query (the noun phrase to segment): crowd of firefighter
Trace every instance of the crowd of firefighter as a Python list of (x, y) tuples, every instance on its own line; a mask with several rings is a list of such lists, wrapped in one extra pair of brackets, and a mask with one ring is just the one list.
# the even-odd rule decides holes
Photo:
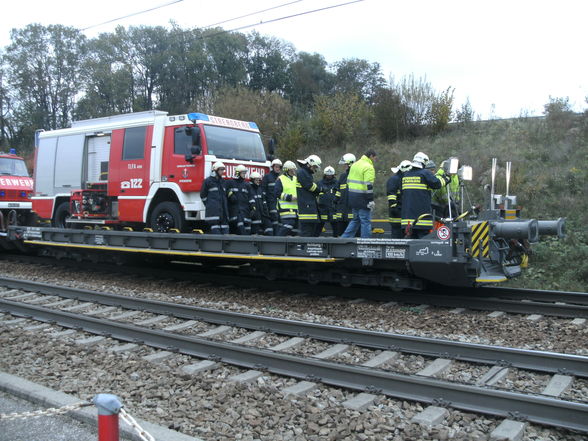
[[(344, 168), (337, 179), (334, 167), (328, 166), (324, 169), (322, 178), (317, 183), (313, 177), (321, 172), (321, 159), (316, 154), (297, 161), (273, 159), (270, 171), (262, 177), (261, 173), (253, 172), (248, 176), (248, 168), (244, 165), (237, 165), (233, 179), (225, 179), (226, 166), (220, 161), (213, 163), (211, 176), (205, 179), (201, 192), (201, 198), (206, 208), (205, 219), (212, 234), (223, 234), (318, 237), (323, 231), (326, 224), (330, 224), (333, 237), (355, 237), (370, 238), (372, 233), (371, 220), (375, 208), (374, 191), (376, 151), (368, 149), (358, 161), (353, 153), (345, 153), (338, 163)], [(456, 212), (460, 181), (457, 175), (449, 173), (446, 160), (439, 167), (422, 152), (417, 152), (411, 161), (405, 159), (397, 166), (391, 168), (392, 173), (386, 184), (389, 219), (392, 238), (419, 238), (429, 233), (436, 218), (446, 217), (452, 208)]]

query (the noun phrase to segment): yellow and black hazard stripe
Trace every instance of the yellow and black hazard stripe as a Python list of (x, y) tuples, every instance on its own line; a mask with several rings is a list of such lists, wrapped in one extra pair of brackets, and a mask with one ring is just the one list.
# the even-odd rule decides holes
[(472, 256), (479, 257), (481, 252), (483, 257), (489, 257), (489, 231), (490, 227), (488, 221), (484, 221), (476, 224), (472, 226)]

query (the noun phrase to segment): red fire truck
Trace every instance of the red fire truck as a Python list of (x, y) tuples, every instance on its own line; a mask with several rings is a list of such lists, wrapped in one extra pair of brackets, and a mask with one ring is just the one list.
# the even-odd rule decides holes
[(10, 149), (9, 153), (0, 152), (0, 234), (5, 234), (6, 228), (10, 225), (27, 225), (31, 211), (31, 198), (33, 190), (33, 181), (29, 176), (25, 162), (22, 157), (17, 156), (14, 149)]
[[(161, 111), (148, 111), (74, 122), (71, 128), (51, 131), (38, 131), (36, 144), (33, 205), (33, 211), (42, 219), (50, 219), (55, 227), (63, 227), (92, 224), (107, 225), (147, 226), (156, 231), (165, 232), (171, 229), (186, 230), (204, 217), (204, 206), (199, 195), (203, 181), (211, 172), (211, 165), (219, 159), (226, 165), (226, 177), (233, 177), (235, 167), (240, 164), (247, 166), (250, 172), (256, 171), (264, 175), (270, 168), (258, 127), (255, 123), (229, 119), (198, 113), (171, 116)], [(270, 155), (274, 151), (271, 142)]]

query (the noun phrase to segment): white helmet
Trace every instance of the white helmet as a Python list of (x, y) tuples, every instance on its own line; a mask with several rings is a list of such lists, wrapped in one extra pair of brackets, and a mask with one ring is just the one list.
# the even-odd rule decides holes
[(333, 167), (329, 166), (327, 166), (324, 170), (324, 175), (329, 176), (334, 176), (335, 174), (335, 169)]
[(414, 155), (412, 165), (419, 168), (423, 168), (425, 164), (429, 161), (429, 157), (424, 153), (422, 152), (418, 152), (418, 153)]
[(291, 161), (286, 161), (283, 165), (283, 170), (286, 172), (290, 170), (297, 170), (297, 167), (295, 163)]
[(223, 162), (219, 161), (218, 161), (213, 164), (212, 169), (213, 171), (217, 171), (220, 168), (226, 168)]
[(260, 173), (256, 172), (252, 172), (250, 175), (250, 179), (253, 180), (258, 179), (262, 179), (262, 177)]
[(347, 153), (343, 155), (339, 162), (340, 165), (346, 164), (349, 165), (353, 164), (356, 160), (356, 156), (351, 153)]
[(412, 166), (411, 161), (405, 160), (403, 160), (399, 165), (399, 167), (398, 167), (400, 171), (405, 172), (409, 170)]
[(316, 155), (310, 155), (303, 161), (310, 167), (317, 167), (320, 171), (321, 165), (322, 163), (320, 158)]
[(235, 176), (239, 177), (238, 176), (243, 172), (247, 172), (248, 171), (247, 167), (241, 164), (235, 168)]
[(275, 159), (271, 162), (271, 166), (273, 167), (275, 165), (279, 165), (281, 167), (283, 165), (281, 160), (277, 158)]

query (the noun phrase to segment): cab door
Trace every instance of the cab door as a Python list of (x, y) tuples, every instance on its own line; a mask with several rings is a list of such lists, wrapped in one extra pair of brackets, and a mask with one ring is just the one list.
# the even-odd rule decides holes
[(150, 153), (153, 130), (153, 125), (148, 126), (134, 127), (123, 129), (113, 130), (111, 141), (110, 166), (110, 175), (108, 189), (108, 195), (118, 197), (119, 205), (119, 220), (130, 222), (143, 222), (143, 211), (149, 190)]
[[(189, 152), (192, 145), (192, 136), (186, 132), (186, 126), (166, 127), (164, 142), (164, 149), (162, 161), (162, 181), (172, 182), (177, 183), (183, 193), (196, 192), (200, 190), (204, 179), (204, 157), (202, 154), (194, 156), (192, 162), (186, 160), (186, 153)], [(199, 127), (192, 127), (192, 130), (200, 130)]]

